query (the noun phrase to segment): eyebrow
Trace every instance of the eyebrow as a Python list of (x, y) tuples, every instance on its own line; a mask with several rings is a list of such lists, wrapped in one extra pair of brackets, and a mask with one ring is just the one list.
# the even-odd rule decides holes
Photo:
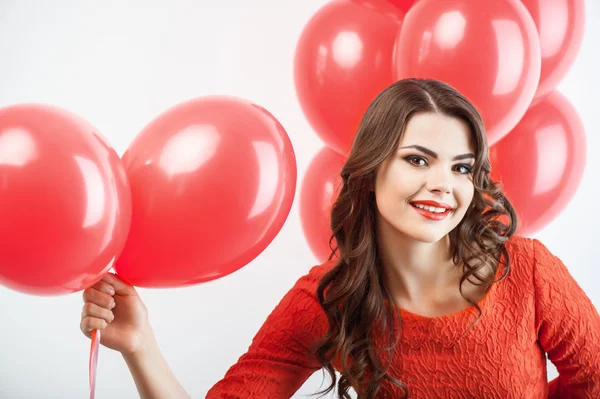
[[(435, 152), (429, 149), (419, 145), (413, 145), (409, 146), (401, 147), (400, 149), (414, 148), (436, 159), (438, 158), (438, 154)], [(452, 158), (452, 161), (468, 159), (473, 158), (471, 159), (475, 159), (475, 155), (472, 153), (468, 153), (464, 154), (458, 155)]]

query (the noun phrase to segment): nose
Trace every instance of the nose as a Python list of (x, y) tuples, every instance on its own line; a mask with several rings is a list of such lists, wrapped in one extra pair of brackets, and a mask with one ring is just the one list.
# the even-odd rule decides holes
[(448, 194), (452, 193), (452, 178), (451, 171), (447, 171), (442, 168), (431, 168), (429, 172), (426, 187), (430, 192), (437, 194)]

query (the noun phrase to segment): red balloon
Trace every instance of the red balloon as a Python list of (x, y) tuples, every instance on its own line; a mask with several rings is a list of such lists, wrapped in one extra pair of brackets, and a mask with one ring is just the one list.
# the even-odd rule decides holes
[(541, 60), (539, 39), (534, 22), (523, 4), (517, 1), (495, 0), (478, 1), (468, 0), (421, 0), (414, 5), (406, 16), (398, 38), (394, 64), (397, 79), (413, 77), (438, 79), (446, 82), (457, 89), (473, 102), (482, 114), (487, 130), (489, 144), (495, 143), (512, 130), (525, 113), (535, 94), (540, 75)]
[(413, 5), (417, 0), (387, 0), (399, 9), (404, 13), (407, 13)]
[(23, 293), (39, 295), (62, 295), (82, 290), (94, 284), (110, 269), (115, 258), (122, 250), (128, 233), (131, 220), (131, 193), (119, 155), (108, 145), (93, 126), (79, 117), (59, 108), (46, 105), (22, 104), (0, 108), (0, 284)]
[(523, 4), (527, 7), (537, 27), (539, 34), (542, 60), (540, 80), (536, 95), (538, 97), (552, 91), (565, 76), (575, 60), (583, 40), (585, 20), (585, 9), (583, 0), (522, 0)]
[(522, 120), (508, 136), (489, 149), (492, 163), (492, 178), (502, 182), (504, 192), (514, 206), (520, 219), (518, 232), (523, 235), (530, 235), (540, 230), (558, 216), (566, 206), (575, 193), (580, 183), (586, 163), (586, 141), (583, 124), (573, 106), (559, 93), (555, 91), (542, 98), (529, 109)]
[(124, 249), (115, 266), (118, 275), (130, 284), (143, 287), (174, 287), (190, 285), (223, 277), (241, 268), (261, 253), (279, 232), (287, 217), (294, 198), (296, 179), (295, 155), (290, 141), (282, 125), (265, 109), (245, 100), (232, 97), (216, 96), (194, 99), (181, 103), (162, 113), (143, 129), (129, 147), (123, 157), (132, 192), (133, 212), (131, 231)]
[(342, 154), (348, 153), (363, 114), (377, 94), (393, 82), (392, 60), (395, 38), (401, 24), (403, 13), (386, 0), (335, 0), (328, 3), (317, 12), (306, 25), (297, 44), (295, 56), (295, 86), (300, 104), (308, 120), (316, 132), (329, 147)]
[[(302, 228), (306, 239), (315, 257), (321, 262), (325, 262), (332, 253), (328, 243), (332, 233), (330, 225), (331, 208), (339, 193), (339, 189), (342, 182), (340, 174), (345, 161), (344, 157), (328, 148), (323, 148), (312, 160), (305, 174), (300, 194), (300, 215)], [(336, 248), (335, 238), (332, 242), (332, 247)]]

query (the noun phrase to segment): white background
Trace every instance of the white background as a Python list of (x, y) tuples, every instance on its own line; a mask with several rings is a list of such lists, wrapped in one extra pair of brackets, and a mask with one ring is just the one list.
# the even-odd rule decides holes
[[(250, 99), (273, 113), (287, 130), (295, 149), (298, 167), (298, 193), (305, 169), (322, 144), (303, 116), (295, 95), (292, 72), (294, 48), (303, 26), (327, 0), (276, 0), (66, 1), (0, 0), (0, 106), (23, 102), (40, 102), (58, 105), (79, 114), (100, 129), (120, 155), (137, 133), (158, 113), (187, 98), (213, 94), (230, 94)], [(151, 322), (168, 362), (184, 387), (195, 398), (203, 397), (245, 350), (268, 314), (297, 279), (317, 263), (305, 241), (300, 224), (297, 197), (286, 224), (270, 246), (245, 268), (220, 280), (188, 288), (161, 290), (138, 289), (150, 311)], [(81, 293), (58, 297), (35, 297), (0, 288), (0, 398), (85, 398), (88, 394), (87, 366), (90, 341), (79, 331)], [(559, 88), (578, 110), (587, 131), (588, 162), (582, 184), (566, 210), (536, 236), (562, 259), (596, 306), (600, 308), (598, 249), (599, 196), (600, 150), (598, 99), (600, 61), (598, 53), (600, 6), (597, 1), (588, 0), (585, 40), (575, 64)], [(98, 367), (97, 398), (137, 398), (134, 384), (120, 355), (101, 347)], [(308, 380), (295, 397), (315, 392), (323, 380), (319, 371)], [(550, 365), (549, 380), (557, 375)]]

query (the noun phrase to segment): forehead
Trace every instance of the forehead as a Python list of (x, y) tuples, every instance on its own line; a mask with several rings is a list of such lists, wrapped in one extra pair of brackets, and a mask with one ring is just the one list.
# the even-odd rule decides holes
[(453, 155), (474, 151), (472, 136), (471, 132), (467, 123), (461, 119), (442, 115), (430, 112), (416, 114), (412, 117), (407, 124), (399, 146), (420, 145), (440, 153), (449, 153)]

